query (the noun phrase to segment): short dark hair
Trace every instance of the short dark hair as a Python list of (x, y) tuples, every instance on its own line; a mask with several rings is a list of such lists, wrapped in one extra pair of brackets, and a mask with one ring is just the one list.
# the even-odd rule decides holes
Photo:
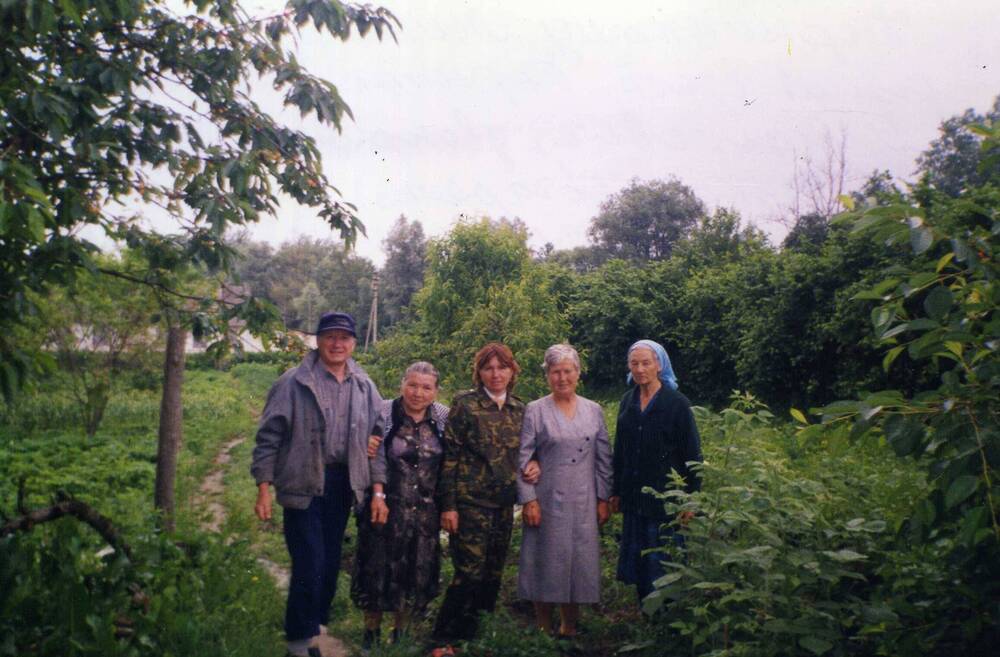
[(482, 347), (475, 355), (473, 361), (473, 378), (474, 384), (478, 387), (484, 386), (479, 371), (495, 356), (501, 364), (512, 369), (512, 375), (507, 387), (507, 391), (512, 391), (517, 380), (517, 376), (521, 369), (514, 357), (512, 352), (509, 347), (501, 343), (495, 342), (491, 342)]

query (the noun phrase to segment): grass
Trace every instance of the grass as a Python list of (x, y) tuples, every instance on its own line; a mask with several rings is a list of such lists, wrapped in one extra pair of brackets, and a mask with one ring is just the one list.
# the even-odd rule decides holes
[[(283, 599), (270, 578), (254, 560), (259, 556), (287, 568), (288, 558), (282, 535), (280, 506), (273, 520), (263, 524), (252, 514), (256, 490), (249, 473), (257, 419), (267, 391), (280, 372), (273, 364), (242, 364), (228, 371), (188, 370), (184, 390), (184, 438), (177, 478), (178, 536), (187, 536), (203, 555), (196, 582), (185, 572), (170, 573), (170, 560), (162, 562), (155, 577), (178, 580), (174, 588), (206, 605), (197, 621), (182, 611), (185, 599), (161, 612), (164, 636), (173, 637), (174, 655), (197, 649), (190, 642), (199, 636), (219, 654), (259, 655), (281, 654)], [(0, 440), (0, 506), (11, 516), (20, 480), (25, 480), (27, 506), (42, 506), (60, 489), (92, 504), (122, 527), (129, 537), (150, 530), (156, 446), (157, 391), (135, 387), (116, 391), (101, 430), (90, 440), (75, 426), (72, 405), (57, 380), (15, 409), (4, 410)], [(738, 490), (764, 471), (796, 484), (788, 490), (828, 490), (836, 494), (808, 504), (823, 522), (837, 523), (843, 517), (874, 515), (895, 523), (906, 511), (922, 480), (878, 442), (861, 445), (832, 439), (821, 444), (799, 444), (791, 429), (762, 414), (744, 414), (740, 424), (707, 412), (700, 415), (707, 476), (705, 489)], [(641, 616), (633, 589), (614, 580), (621, 517), (616, 515), (602, 530), (602, 603), (582, 609), (581, 638), (570, 645), (558, 645), (534, 631), (531, 605), (516, 596), (517, 564), (521, 531), (516, 525), (505, 568), (497, 614), (485, 620), (479, 638), (467, 646), (466, 654), (517, 657), (571, 650), (574, 654), (595, 657), (629, 647), (628, 654), (653, 654), (648, 642), (662, 636), (660, 621)], [(350, 578), (356, 546), (356, 523), (349, 522), (340, 579), (330, 631), (356, 647), (360, 644), (363, 628), (362, 615), (349, 600)], [(223, 445), (235, 437), (244, 439), (230, 450), (231, 459), (224, 467), (221, 500), (227, 515), (219, 537), (206, 536), (200, 528), (205, 512), (193, 502), (202, 479), (217, 466), (212, 461)], [(400, 646), (382, 648), (381, 654), (390, 657), (416, 654), (427, 639), (442, 596), (437, 597), (423, 618), (414, 619), (409, 640)], [(613, 436), (618, 392), (597, 395)], [(210, 619), (223, 635), (212, 640), (201, 634)], [(450, 580), (451, 566), (447, 557), (442, 565), (442, 592)], [(850, 487), (864, 486), (864, 497), (853, 500)], [(747, 501), (733, 495), (734, 514)], [(720, 467), (728, 459), (741, 468), (728, 471)], [(384, 633), (389, 634), (391, 619), (384, 619)], [(684, 652), (700, 652), (689, 644)], [(92, 535), (86, 542), (100, 544)]]

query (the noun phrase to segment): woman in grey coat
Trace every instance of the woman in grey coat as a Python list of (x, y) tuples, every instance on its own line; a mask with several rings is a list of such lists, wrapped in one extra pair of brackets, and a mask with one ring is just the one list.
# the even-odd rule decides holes
[(599, 602), (599, 527), (608, 519), (612, 474), (611, 451), (602, 410), (599, 404), (575, 395), (580, 373), (580, 357), (570, 345), (552, 345), (546, 352), (543, 365), (551, 394), (527, 405), (521, 434), (520, 463), (524, 469), (533, 457), (539, 461), (543, 475), (535, 485), (519, 480), (519, 494), (525, 526), (521, 547), (518, 586), (519, 596), (534, 602), (537, 624), (545, 632), (551, 631), (553, 604), (560, 604), (560, 636), (575, 635), (580, 604)]

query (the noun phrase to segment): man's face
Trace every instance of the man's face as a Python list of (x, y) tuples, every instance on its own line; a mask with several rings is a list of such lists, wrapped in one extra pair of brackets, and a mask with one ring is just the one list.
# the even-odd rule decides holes
[(327, 367), (341, 367), (352, 354), (356, 345), (356, 339), (348, 331), (337, 329), (322, 332), (317, 338), (317, 346), (320, 358)]

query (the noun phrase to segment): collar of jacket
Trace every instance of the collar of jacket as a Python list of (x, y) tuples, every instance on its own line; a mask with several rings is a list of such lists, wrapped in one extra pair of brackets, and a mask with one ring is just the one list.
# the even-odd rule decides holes
[[(650, 402), (651, 407), (647, 406), (646, 413), (655, 410), (659, 410), (664, 407), (666, 403), (666, 399), (669, 395), (669, 388), (663, 384), (660, 389)], [(642, 413), (642, 409), (639, 406), (639, 386), (633, 385), (628, 392), (628, 409), (636, 408)]]
[[(479, 386), (476, 390), (477, 399), (481, 407), (488, 408), (491, 406), (496, 406), (496, 402), (491, 398), (483, 386)], [(514, 396), (512, 392), (508, 390), (504, 404), (501, 408), (509, 407), (516, 408), (524, 403), (520, 399)]]
[[(424, 421), (428, 421), (432, 429), (439, 439), (443, 436), (445, 423), (448, 410), (446, 406), (436, 401), (431, 403), (425, 411), (426, 417)], [(397, 432), (404, 419), (404, 411), (401, 397), (397, 397), (390, 402), (390, 412), (389, 425), (386, 429), (386, 441)]]

